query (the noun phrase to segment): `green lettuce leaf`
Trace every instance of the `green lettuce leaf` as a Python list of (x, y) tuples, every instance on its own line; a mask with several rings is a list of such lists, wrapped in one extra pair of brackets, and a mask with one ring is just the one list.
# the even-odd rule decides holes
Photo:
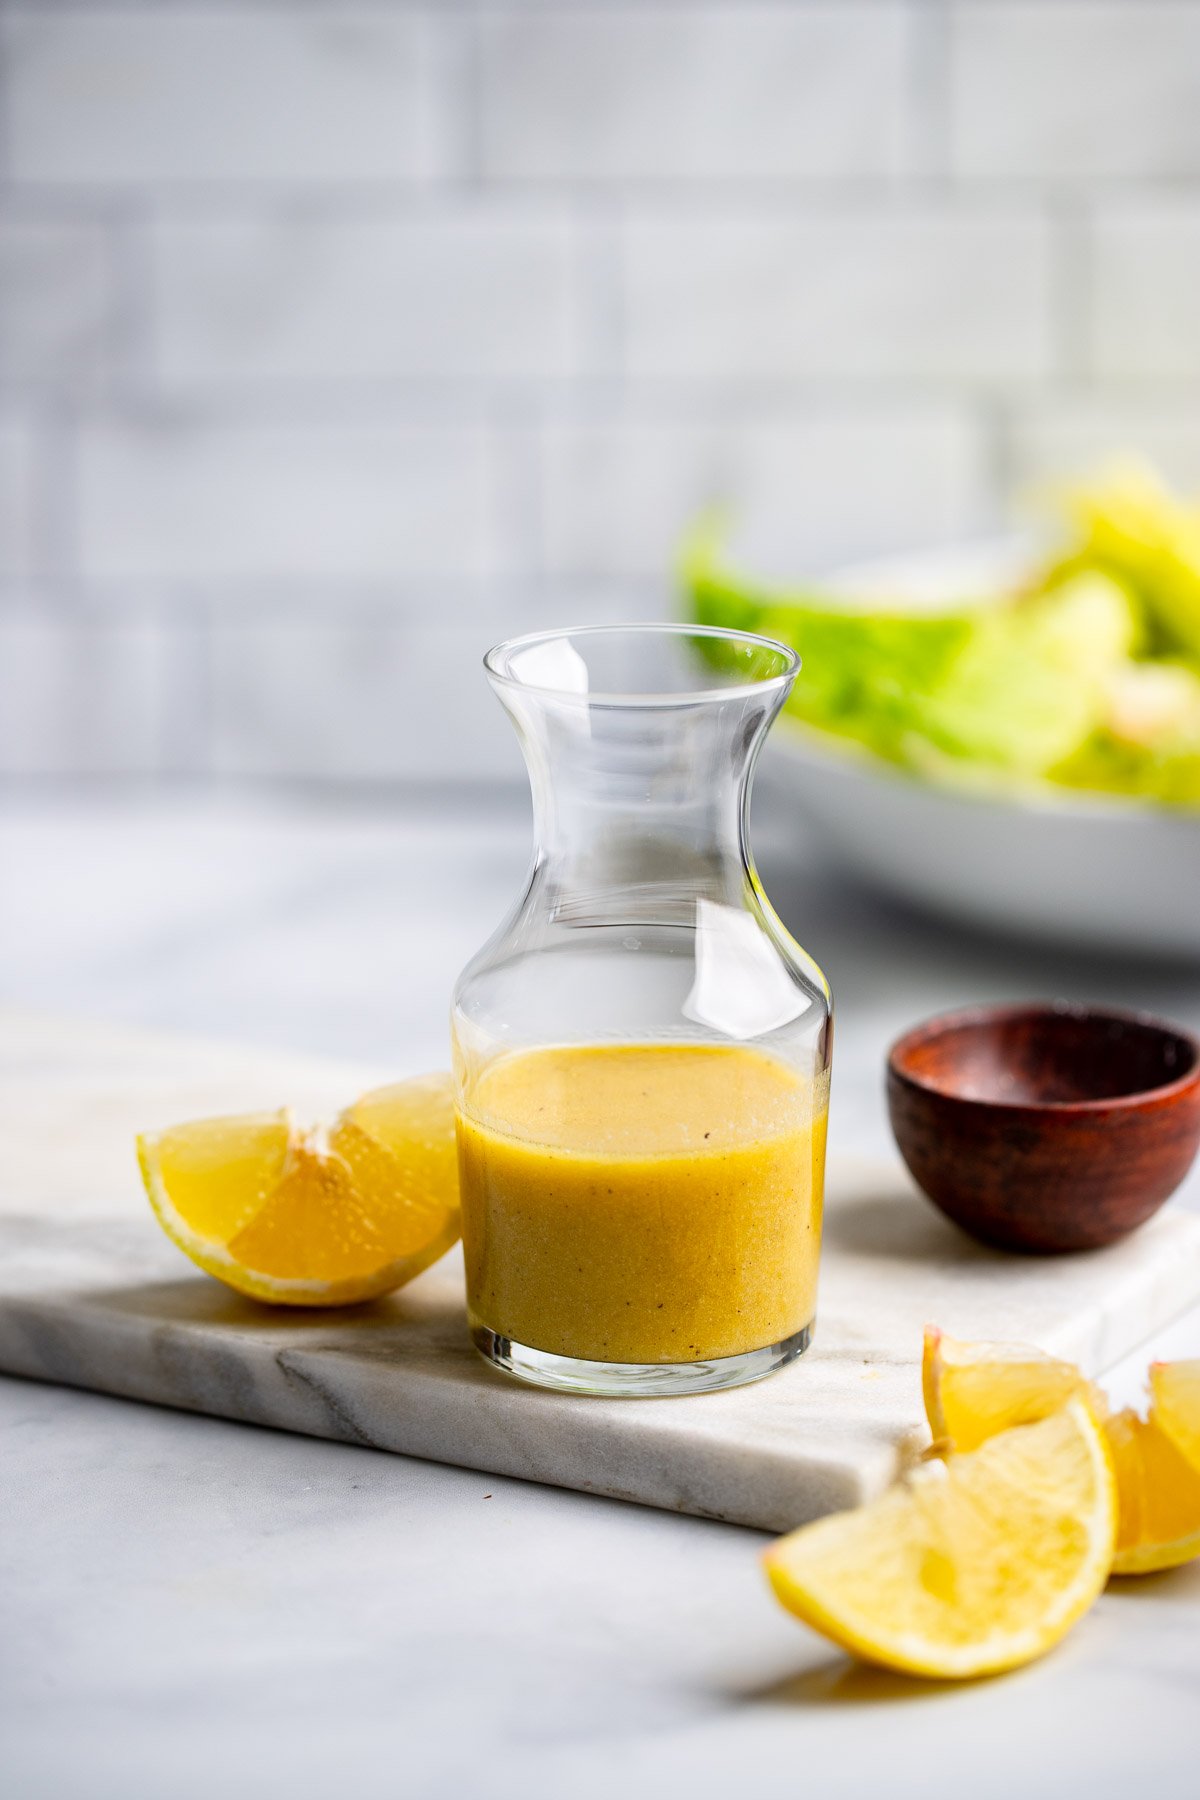
[(912, 730), (941, 753), (1025, 775), (1043, 775), (1081, 747), (1103, 721), (1113, 672), (1128, 659), (1137, 623), (1127, 595), (1117, 584), (1095, 573), (1084, 573), (1066, 581), (1049, 592), (981, 611), (970, 637), (928, 693), (913, 696)]
[(699, 623), (762, 634), (786, 642), (799, 652), (803, 662), (788, 704), (791, 713), (812, 725), (857, 740), (881, 756), (902, 761), (905, 734), (911, 727), (913, 695), (930, 691), (975, 630), (975, 620), (969, 611), (924, 616), (854, 610), (817, 594), (778, 595), (749, 584), (724, 566), (714, 528), (705, 524), (693, 536), (684, 550), (683, 578), (693, 620)]
[(780, 638), (798, 650), (804, 662), (788, 708), (811, 725), (853, 739), (885, 758), (927, 772), (948, 759), (1027, 776), (1042, 774), (1080, 749), (1102, 722), (1111, 672), (1128, 656), (1137, 632), (1136, 612), (1124, 588), (1094, 571), (1063, 579), (1051, 593), (940, 612), (861, 610), (816, 593), (776, 596), (745, 582), (724, 565), (716, 532), (709, 523), (687, 545), (682, 569), (694, 619)]

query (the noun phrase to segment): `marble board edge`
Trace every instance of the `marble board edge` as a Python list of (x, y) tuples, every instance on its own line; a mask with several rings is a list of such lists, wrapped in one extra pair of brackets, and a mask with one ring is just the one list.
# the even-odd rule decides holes
[[(832, 1358), (817, 1351), (764, 1383), (732, 1392), (672, 1400), (602, 1401), (531, 1390), (485, 1367), (469, 1346), (461, 1316), (460, 1275), (433, 1269), (404, 1293), (403, 1344), (392, 1327), (373, 1336), (334, 1318), (318, 1329), (296, 1330), (299, 1321), (237, 1315), (241, 1302), (202, 1276), (162, 1282), (176, 1267), (167, 1247), (131, 1225), (97, 1221), (89, 1228), (12, 1215), (0, 1223), (9, 1290), (0, 1289), (0, 1369), (30, 1378), (613, 1498), (776, 1532), (871, 1498), (887, 1486), (922, 1442), (918, 1358), (886, 1359), (870, 1370), (878, 1405), (855, 1416), (854, 1390), (837, 1378), (838, 1331)], [(1185, 1215), (1170, 1221), (1170, 1255), (1139, 1259), (1090, 1312), (1066, 1323), (1054, 1347), (1098, 1374), (1200, 1294), (1200, 1221)], [(841, 1361), (857, 1371), (861, 1358), (842, 1349)]]
[(0, 1296), (0, 1372), (190, 1413), (354, 1445), (774, 1533), (871, 1499), (886, 1488), (921, 1444), (917, 1426), (832, 1444), (824, 1454), (809, 1441), (751, 1442), (697, 1425), (696, 1408), (737, 1397), (731, 1394), (669, 1400), (605, 1401), (532, 1389), (486, 1368), (465, 1340), (448, 1369), (405, 1365), (399, 1382), (397, 1366), (334, 1349), (232, 1344), (187, 1323), (119, 1325), (84, 1297)]

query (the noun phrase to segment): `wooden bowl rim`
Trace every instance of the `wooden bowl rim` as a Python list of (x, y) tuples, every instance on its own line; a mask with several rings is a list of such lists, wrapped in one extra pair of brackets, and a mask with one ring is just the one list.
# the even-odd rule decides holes
[[(887, 1057), (888, 1075), (915, 1093), (951, 1101), (960, 1106), (999, 1113), (1079, 1116), (1116, 1110), (1132, 1111), (1149, 1102), (1171, 1098), (1200, 1087), (1200, 1039), (1185, 1027), (1146, 1011), (1059, 1001), (980, 1005), (935, 1015), (904, 1033), (892, 1044)], [(1192, 1055), (1191, 1067), (1171, 1081), (1121, 1094), (1074, 1101), (1004, 1100), (971, 1096), (920, 1078), (903, 1065), (902, 1059), (924, 1043), (963, 1028), (991, 1026), (1021, 1020), (1036, 1020), (1061, 1016), (1096, 1025), (1135, 1025), (1184, 1043)]]

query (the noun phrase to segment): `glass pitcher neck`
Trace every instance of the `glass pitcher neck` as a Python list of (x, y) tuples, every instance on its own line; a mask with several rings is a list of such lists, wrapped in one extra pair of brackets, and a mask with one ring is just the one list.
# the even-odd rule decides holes
[(733, 904), (744, 903), (746, 882), (754, 880), (747, 835), (750, 782), (757, 752), (783, 697), (779, 691), (756, 688), (662, 704), (563, 697), (517, 689), (500, 692), (518, 730), (530, 775), (536, 836), (535, 878), (556, 914), (606, 911), (605, 900), (626, 908), (631, 897), (673, 896), (672, 915), (685, 895), (701, 894)]

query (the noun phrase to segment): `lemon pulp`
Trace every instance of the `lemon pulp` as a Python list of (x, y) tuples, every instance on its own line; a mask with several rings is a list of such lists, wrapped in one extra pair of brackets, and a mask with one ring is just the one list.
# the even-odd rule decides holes
[(945, 1678), (963, 1678), (1017, 1666), (1051, 1649), (1090, 1605), (1108, 1579), (1116, 1533), (1116, 1492), (1102, 1428), (1085, 1398), (1076, 1398), (1043, 1421), (1006, 1430), (972, 1453), (922, 1465), (874, 1504), (820, 1521), (777, 1542), (764, 1558), (769, 1577), (780, 1600), (804, 1621), (864, 1659), (910, 1672)]
[(166, 1234), (199, 1266), (242, 1293), (288, 1305), (332, 1305), (368, 1299), (400, 1286), (441, 1256), (459, 1236), (459, 1219), (453, 1109), (449, 1076), (421, 1077), (364, 1095), (343, 1113), (329, 1131), (301, 1132), (287, 1112), (194, 1121), (138, 1140), (139, 1161), (150, 1202)]

